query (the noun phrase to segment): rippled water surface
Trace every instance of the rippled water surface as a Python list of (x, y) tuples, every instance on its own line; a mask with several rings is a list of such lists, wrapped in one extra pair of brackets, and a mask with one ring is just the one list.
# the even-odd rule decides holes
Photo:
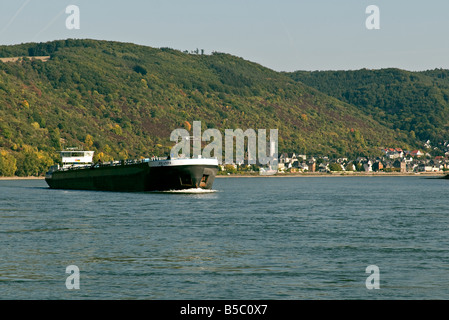
[[(220, 178), (215, 181), (214, 192), (170, 193), (122, 193), (50, 190), (43, 180), (0, 181), (0, 299), (449, 299), (449, 181), (415, 177), (294, 177)], [(66, 289), (66, 268), (74, 264), (80, 269), (80, 290)], [(365, 283), (368, 275), (365, 268), (374, 264), (380, 269), (380, 289), (367, 290)]]

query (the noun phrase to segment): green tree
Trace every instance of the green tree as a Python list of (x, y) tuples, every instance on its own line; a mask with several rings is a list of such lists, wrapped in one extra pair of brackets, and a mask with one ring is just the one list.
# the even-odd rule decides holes
[(85, 139), (85, 143), (86, 147), (90, 150), (92, 147), (94, 143), (93, 137), (89, 134), (88, 133)]
[(21, 176), (39, 176), (43, 175), (47, 171), (50, 166), (54, 164), (53, 160), (48, 154), (43, 152), (29, 146), (25, 146), (23, 151), (19, 152), (17, 156), (17, 166), (16, 175)]
[(346, 171), (353, 171), (354, 169), (354, 168), (352, 163), (348, 163), (345, 168)]
[(50, 131), (50, 140), (51, 146), (57, 150), (59, 150), (61, 149), (61, 145), (60, 141), (61, 139), (60, 132), (58, 128), (56, 128)]
[(30, 176), (38, 176), (39, 174), (39, 159), (37, 153), (36, 153), (32, 150), (27, 150), (22, 152), (21, 151), (18, 155), (17, 160), (17, 170), (16, 174), (19, 176), (23, 177)]
[(225, 165), (225, 169), (226, 173), (234, 174), (237, 173), (237, 169), (232, 165), (229, 164)]
[(340, 164), (336, 163), (332, 163), (329, 165), (329, 169), (332, 171), (342, 171), (342, 168)]
[(16, 162), (17, 162), (14, 156), (7, 152), (3, 150), (0, 153), (0, 176), (13, 176), (15, 173), (17, 169)]

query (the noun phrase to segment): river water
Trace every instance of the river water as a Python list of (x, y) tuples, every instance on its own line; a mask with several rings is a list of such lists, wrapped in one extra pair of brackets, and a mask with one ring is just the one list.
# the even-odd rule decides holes
[[(22, 180), (0, 181), (0, 299), (275, 299), (449, 299), (449, 180), (409, 177), (290, 177), (216, 178), (213, 193), (123, 193), (51, 190), (43, 180)], [(69, 289), (66, 283), (74, 274), (66, 273), (67, 266), (77, 266), (79, 289)], [(366, 268), (373, 265), (378, 267), (377, 278), (368, 280), (370, 284), (378, 283), (379, 289), (368, 289)]]

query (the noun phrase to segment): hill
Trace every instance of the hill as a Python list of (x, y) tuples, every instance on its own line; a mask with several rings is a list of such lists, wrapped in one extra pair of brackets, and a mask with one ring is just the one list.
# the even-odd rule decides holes
[(399, 146), (405, 148), (416, 143), (408, 134), (389, 125), (382, 117), (375, 119), (372, 113), (324, 94), (292, 78), (289, 74), (279, 73), (252, 62), (227, 54), (215, 52), (211, 55), (191, 54), (167, 48), (159, 49), (127, 43), (105, 41), (68, 39), (43, 43), (33, 43), (10, 46), (0, 46), (0, 58), (50, 56), (47, 61), (25, 58), (15, 62), (0, 62), (0, 175), (42, 175), (49, 165), (59, 160), (56, 152), (64, 147), (78, 146), (96, 151), (97, 158), (105, 160), (167, 155), (174, 143), (169, 141), (170, 134), (175, 128), (188, 127), (194, 121), (201, 121), (203, 128), (230, 129), (279, 129), (279, 152), (297, 152), (319, 155), (360, 155), (379, 154), (379, 146)]
[(431, 144), (443, 151), (445, 142), (449, 141), (449, 70), (438, 69), (421, 72), (413, 72), (397, 69), (391, 69), (371, 70), (364, 69), (355, 71), (318, 71), (314, 72), (300, 71), (288, 74), (292, 79), (313, 87), (320, 91), (359, 108), (363, 112), (370, 115), (378, 122), (392, 129), (408, 132), (412, 139), (423, 141), (430, 140)]

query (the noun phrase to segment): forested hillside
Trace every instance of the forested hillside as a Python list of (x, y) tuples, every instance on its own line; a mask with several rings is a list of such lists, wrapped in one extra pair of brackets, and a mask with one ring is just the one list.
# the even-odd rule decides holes
[(449, 141), (449, 70), (438, 69), (424, 72), (413, 72), (395, 69), (368, 70), (364, 69), (355, 71), (332, 71), (314, 72), (300, 71), (288, 74), (294, 79), (315, 88), (320, 91), (345, 102), (355, 105), (381, 123), (391, 128), (409, 132), (411, 137), (423, 141), (431, 140), (433, 146), (441, 146), (445, 141)]
[[(182, 127), (189, 129), (193, 121), (201, 121), (203, 128), (230, 129), (279, 129), (279, 152), (297, 152), (319, 155), (341, 155), (378, 154), (381, 146), (397, 146), (406, 148), (418, 142), (407, 134), (408, 128), (390, 124), (387, 117), (389, 113), (376, 103), (364, 110), (328, 96), (293, 79), (289, 74), (279, 73), (252, 62), (225, 53), (214, 53), (210, 55), (192, 54), (166, 48), (159, 49), (126, 43), (91, 40), (73, 40), (69, 39), (44, 43), (34, 43), (0, 47), (0, 57), (33, 56), (51, 56), (48, 61), (24, 59), (17, 62), (0, 62), (0, 175), (42, 175), (50, 165), (57, 161), (59, 156), (56, 152), (65, 147), (80, 147), (96, 151), (96, 157), (105, 160), (167, 155), (174, 143), (169, 141), (171, 130)], [(448, 99), (438, 91), (434, 99)], [(384, 111), (385, 116), (376, 116), (373, 110)], [(438, 76), (423, 74), (426, 79), (433, 79)], [(340, 98), (336, 92), (327, 92)], [(355, 99), (343, 99), (351, 103)], [(416, 133), (428, 132), (423, 129)]]

